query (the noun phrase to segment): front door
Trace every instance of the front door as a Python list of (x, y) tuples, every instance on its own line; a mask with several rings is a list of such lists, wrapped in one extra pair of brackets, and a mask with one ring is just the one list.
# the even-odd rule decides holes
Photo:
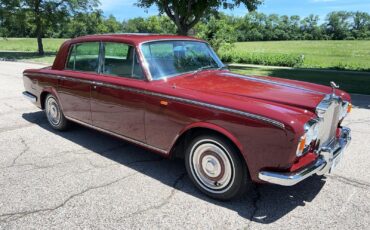
[(94, 78), (91, 94), (91, 108), (92, 124), (97, 127), (104, 129), (140, 142), (145, 142), (145, 129), (144, 125), (145, 105), (145, 96), (144, 91), (147, 83), (144, 79), (141, 67), (137, 60), (134, 47), (123, 43), (116, 43), (106, 42), (102, 44), (102, 59), (101, 73), (98, 77)]

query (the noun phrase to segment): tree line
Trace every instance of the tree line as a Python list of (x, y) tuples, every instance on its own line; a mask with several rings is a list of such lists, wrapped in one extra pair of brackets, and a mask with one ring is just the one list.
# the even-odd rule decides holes
[[(149, 33), (172, 34), (178, 33), (179, 28), (171, 18), (166, 15), (134, 18), (122, 21), (118, 21), (113, 15), (105, 17), (103, 11), (97, 8), (98, 0), (62, 1), (60, 5), (52, 5), (55, 1), (45, 1), (43, 5), (35, 5), (33, 0), (29, 5), (18, 5), (18, 9), (12, 5), (16, 4), (17, 0), (7, 0), (9, 4), (4, 4), (5, 0), (0, 1), (0, 37), (72, 38), (83, 35), (107, 33)], [(188, 34), (208, 40), (216, 49), (223, 43), (229, 43), (247, 41), (301, 40), (339, 40), (370, 39), (370, 14), (366, 12), (359, 12), (337, 11), (329, 13), (323, 20), (318, 16), (313, 14), (302, 18), (296, 14), (292, 16), (273, 14), (266, 14), (253, 11), (241, 17), (217, 13), (209, 14), (199, 19), (198, 23), (189, 29)]]
[[(370, 14), (366, 12), (354, 12), (339, 11), (329, 13), (323, 22), (318, 16), (312, 14), (306, 17), (302, 18), (296, 15), (291, 16), (274, 14), (267, 15), (263, 13), (253, 12), (248, 13), (243, 17), (238, 17), (224, 14), (212, 15), (200, 21), (194, 28), (190, 30), (190, 34), (210, 40), (222, 40), (227, 42), (246, 41), (300, 40), (337, 40), (370, 39)], [(106, 33), (152, 33), (175, 34), (177, 29), (173, 22), (166, 16), (152, 16), (145, 18), (140, 17), (134, 18), (120, 22), (112, 15), (105, 17), (101, 10), (96, 10), (88, 13), (80, 12), (74, 15), (55, 22), (49, 21), (50, 25), (44, 26), (43, 36), (51, 38), (71, 38), (84, 35)], [(0, 15), (0, 37), (37, 37), (37, 29), (30, 14), (26, 12), (16, 14)]]

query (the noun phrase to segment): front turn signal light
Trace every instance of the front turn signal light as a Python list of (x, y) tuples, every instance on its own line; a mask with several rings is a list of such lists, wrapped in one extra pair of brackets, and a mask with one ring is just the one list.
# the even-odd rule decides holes
[(299, 157), (301, 156), (305, 147), (306, 141), (306, 135), (302, 136), (298, 145), (297, 151), (296, 155)]
[(347, 114), (351, 112), (352, 108), (352, 104), (350, 103), (349, 102), (347, 109)]

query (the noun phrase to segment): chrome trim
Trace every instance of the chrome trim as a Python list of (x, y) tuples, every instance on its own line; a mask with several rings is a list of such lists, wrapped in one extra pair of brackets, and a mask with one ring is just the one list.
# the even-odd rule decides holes
[(246, 79), (257, 82), (265, 83), (270, 84), (287, 87), (295, 89), (297, 89), (313, 93), (322, 94), (326, 94), (321, 92), (305, 88), (294, 85), (289, 84), (270, 80), (262, 79), (255, 77), (247, 76), (229, 72), (225, 73), (222, 73), (222, 75), (224, 75)]
[(341, 102), (342, 99), (340, 97), (330, 94), (326, 94), (325, 96), (317, 106), (316, 109), (316, 113), (319, 118), (323, 118), (324, 115), (330, 106), (333, 102), (334, 100), (338, 100), (336, 101)]
[[(164, 98), (176, 101), (185, 103), (204, 107), (218, 110), (228, 112), (239, 115), (247, 117), (253, 119), (262, 121), (268, 123), (282, 129), (286, 128), (284, 124), (278, 121), (263, 116), (242, 111), (225, 107), (207, 103), (179, 97), (164, 94), (143, 90), (123, 86), (119, 86), (107, 83), (101, 82), (97, 82), (89, 80), (79, 79), (71, 77), (72, 78), (63, 78), (76, 82), (80, 82), (93, 84), (97, 85), (98, 84), (102, 86), (136, 93)], [(62, 76), (48, 74), (28, 73), (25, 75), (32, 76), (42, 76), (62, 79)]]
[(95, 126), (73, 118), (68, 116), (65, 116), (67, 119), (82, 125), (88, 127), (102, 132), (119, 138), (132, 143), (148, 148), (159, 152), (167, 155), (168, 153), (167, 151), (153, 146), (147, 144), (137, 140), (112, 132)]
[(26, 91), (25, 91), (22, 93), (24, 97), (33, 103), (36, 103), (37, 101), (37, 97), (30, 93)]
[(208, 44), (209, 44), (209, 43), (203, 40), (197, 39), (198, 38), (194, 38), (188, 37), (190, 38), (160, 38), (149, 40), (144, 41), (139, 43), (139, 47), (142, 44), (154, 42), (163, 41), (195, 41), (202, 42)]
[(335, 131), (341, 118), (340, 117), (343, 109), (342, 107), (344, 102), (343, 102), (342, 98), (336, 95), (331, 94), (327, 94), (317, 106), (316, 109), (316, 114), (322, 122), (320, 126), (318, 138), (320, 146), (325, 145), (333, 139), (335, 139)]
[(264, 171), (260, 171), (258, 176), (260, 180), (274, 184), (286, 186), (290, 186), (294, 185), (307, 178), (315, 174), (322, 175), (328, 172), (330, 173), (333, 166), (334, 161), (342, 154), (349, 145), (351, 141), (351, 129), (342, 126), (342, 133), (341, 137), (327, 146), (323, 147), (319, 150), (319, 156), (315, 162), (306, 167), (295, 172), (286, 172)]
[[(230, 188), (233, 183), (235, 179), (235, 166), (229, 152), (225, 149), (223, 145), (218, 142), (214, 140), (208, 139), (202, 139), (193, 145), (189, 155), (190, 169), (191, 174), (193, 175), (198, 185), (209, 192), (216, 193), (222, 193), (226, 191)], [(216, 174), (219, 175), (213, 175), (207, 171), (203, 164), (199, 162), (199, 161), (203, 154), (204, 154), (203, 160), (206, 160), (208, 156), (212, 157), (219, 170)], [(221, 177), (216, 180), (217, 176)], [(213, 156), (215, 155), (219, 158)]]

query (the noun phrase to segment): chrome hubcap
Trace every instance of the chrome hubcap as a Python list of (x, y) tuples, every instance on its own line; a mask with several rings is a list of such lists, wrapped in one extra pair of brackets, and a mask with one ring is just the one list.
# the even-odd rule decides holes
[(215, 177), (221, 173), (221, 165), (219, 161), (214, 156), (210, 155), (206, 155), (202, 160), (202, 166), (205, 173), (208, 177)]
[(216, 142), (212, 140), (203, 140), (194, 145), (191, 151), (191, 169), (196, 179), (203, 188), (214, 193), (215, 192), (222, 192), (226, 190), (231, 184), (234, 178), (234, 167), (230, 159), (229, 154), (223, 147)]
[(46, 112), (49, 122), (54, 125), (58, 125), (60, 121), (61, 117), (61, 116), (60, 112), (59, 107), (55, 99), (53, 98), (49, 98), (46, 105)]

